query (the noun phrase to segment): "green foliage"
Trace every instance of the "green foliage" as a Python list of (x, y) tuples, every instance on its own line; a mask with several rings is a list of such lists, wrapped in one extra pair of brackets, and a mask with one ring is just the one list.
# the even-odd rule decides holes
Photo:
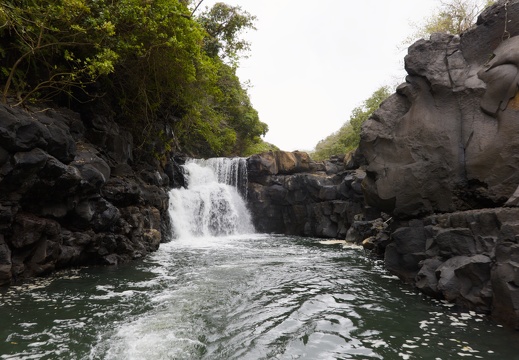
[(198, 20), (204, 27), (208, 35), (204, 40), (204, 48), (207, 54), (212, 57), (219, 57), (228, 61), (235, 66), (241, 53), (249, 50), (250, 44), (239, 37), (242, 32), (248, 29), (254, 29), (254, 22), (256, 17), (251, 15), (247, 12), (242, 10), (240, 6), (232, 6), (219, 2), (199, 15)]
[(110, 25), (97, 20), (98, 13), (83, 0), (51, 0), (47, 1), (29, 0), (5, 1), (0, 5), (0, 17), (3, 24), (0, 30), (0, 56), (1, 79), (4, 84), (2, 94), (4, 103), (9, 92), (16, 92), (20, 103), (34, 97), (41, 99), (49, 98), (61, 93), (71, 96), (74, 90), (85, 90), (86, 84), (93, 83), (101, 75), (107, 75), (113, 71), (114, 63), (118, 57), (117, 53), (108, 48), (103, 47), (103, 39), (110, 31)]
[(253, 143), (252, 143), (245, 149), (241, 155), (244, 156), (250, 156), (255, 154), (259, 154), (264, 152), (273, 151), (279, 151), (280, 149), (276, 146), (270, 143), (266, 142), (259, 138), (258, 137), (257, 142)]
[(360, 136), (362, 124), (372, 115), (374, 111), (378, 109), (380, 105), (390, 94), (390, 90), (388, 86), (383, 86), (374, 92), (371, 97), (365, 100), (362, 105), (353, 109), (349, 121), (344, 124), (337, 132), (333, 133), (319, 142), (311, 156), (314, 160), (323, 160), (329, 158), (334, 155), (343, 155), (353, 150), (358, 147), (360, 140)]
[[(235, 72), (239, 57), (248, 49), (249, 44), (239, 38), (242, 32), (253, 27), (254, 17), (238, 8), (219, 3), (196, 18), (192, 17), (186, 0), (95, 0), (13, 0), (0, 3), (0, 81), (3, 86), (4, 103), (8, 95), (16, 95), (20, 104), (33, 100), (65, 101), (73, 105), (98, 98), (118, 115), (118, 122), (132, 131), (138, 145), (153, 152), (175, 150), (205, 156), (240, 154), (249, 147), (260, 142), (268, 127), (260, 120)], [(171, 133), (171, 139), (164, 137)]]
[(447, 0), (440, 1), (440, 5), (432, 15), (426, 19), (424, 23), (419, 25), (416, 33), (414, 34), (404, 42), (408, 44), (419, 38), (425, 38), (429, 36), (433, 33), (439, 33), (460, 34), (470, 28), (475, 22), (480, 12), (486, 7), (492, 5), (496, 1), (488, 0)]

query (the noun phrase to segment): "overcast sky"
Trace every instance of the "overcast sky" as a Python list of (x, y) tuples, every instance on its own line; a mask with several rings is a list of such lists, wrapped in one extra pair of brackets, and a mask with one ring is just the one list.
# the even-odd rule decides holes
[[(398, 84), (404, 80), (403, 59), (407, 51), (402, 45), (403, 41), (416, 31), (412, 24), (423, 22), (439, 4), (439, 0), (378, 0), (362, 1), (328, 0), (221, 0), (228, 4), (237, 5), (257, 17), (256, 30), (243, 35), (253, 44), (250, 57), (241, 61), (238, 75), (242, 81), (249, 80), (252, 86), (249, 91), (251, 100), (262, 121), (268, 124), (270, 130), (263, 139), (287, 151), (314, 149), (317, 142), (337, 130), (348, 120), (352, 110), (359, 105), (381, 86)], [(205, 0), (201, 8), (215, 4), (215, 0)]]

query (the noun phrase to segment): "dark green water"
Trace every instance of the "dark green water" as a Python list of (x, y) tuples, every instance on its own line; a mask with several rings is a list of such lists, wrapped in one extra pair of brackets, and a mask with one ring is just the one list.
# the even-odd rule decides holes
[(65, 272), (0, 291), (0, 359), (298, 359), (519, 359), (519, 334), (498, 326), (484, 317), (473, 313), (458, 313), (453, 306), (425, 299), (395, 278), (387, 275), (379, 265), (365, 257), (361, 249), (322, 244), (313, 239), (252, 235), (247, 236), (176, 241), (163, 245), (159, 251), (141, 262), (116, 268), (92, 268)]

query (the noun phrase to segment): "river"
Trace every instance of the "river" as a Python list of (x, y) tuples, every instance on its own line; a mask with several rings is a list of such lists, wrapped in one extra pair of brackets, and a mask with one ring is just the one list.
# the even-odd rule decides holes
[[(214, 187), (218, 195), (205, 191), (201, 182), (198, 197), (185, 189), (171, 195), (176, 203), (198, 201), (203, 209), (185, 217), (186, 208), (171, 208), (178, 238), (161, 246), (159, 250), (140, 261), (116, 267), (89, 267), (58, 272), (48, 277), (36, 279), (0, 290), (0, 359), (211, 359), (457, 359), (464, 358), (491, 359), (519, 359), (519, 334), (496, 324), (482, 314), (461, 311), (451, 304), (425, 298), (384, 270), (380, 263), (367, 257), (361, 247), (338, 244), (327, 244), (317, 239), (250, 233), (249, 219), (241, 206), (232, 205), (236, 194), (228, 194), (229, 188)], [(222, 209), (230, 212), (225, 220), (202, 221), (198, 215), (206, 219)], [(178, 235), (188, 226), (184, 221), (196, 223), (189, 232)], [(207, 209), (207, 201), (215, 205), (214, 210)], [(193, 164), (192, 175), (201, 169)]]

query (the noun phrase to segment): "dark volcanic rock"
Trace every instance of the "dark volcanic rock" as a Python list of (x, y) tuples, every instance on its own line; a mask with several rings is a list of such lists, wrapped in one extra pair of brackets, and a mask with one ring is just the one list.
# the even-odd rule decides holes
[[(49, 110), (33, 112), (0, 104), (0, 286), (22, 278), (46, 274), (60, 267), (88, 264), (115, 264), (137, 258), (157, 249), (160, 242), (167, 238), (168, 206), (167, 186), (170, 182), (164, 170), (150, 163), (138, 168), (127, 163), (132, 160), (132, 138), (108, 117), (99, 116), (91, 118), (84, 127), (79, 115), (69, 110)], [(178, 172), (170, 171), (172, 177), (178, 179)]]
[[(517, 99), (518, 79), (519, 27), (515, 24), (508, 29), (511, 38), (503, 41), (505, 14), (502, 6), (494, 6), (481, 15), (478, 26), (459, 36), (435, 34), (428, 40), (420, 40), (410, 47), (404, 64), (409, 75), (405, 84), (400, 85), (397, 90), (363, 126), (361, 148), (368, 164), (365, 184), (366, 198), (369, 204), (401, 217), (414, 217), (437, 212), (448, 212), (473, 208), (503, 205), (513, 194), (519, 184), (519, 162), (517, 156), (519, 148), (519, 121), (519, 108)], [(519, 2), (511, 1), (508, 5), (508, 19), (519, 12)], [(483, 45), (475, 40), (486, 39)], [(496, 56), (487, 63), (492, 53)]]
[(338, 158), (320, 163), (315, 163), (311, 161), (306, 153), (298, 152), (291, 153), (278, 151), (255, 155), (248, 159), (248, 175), (249, 179), (248, 200), (254, 223), (257, 230), (262, 232), (333, 238), (345, 238), (348, 230), (353, 222), (355, 216), (364, 212), (362, 193), (360, 184), (365, 175), (362, 170), (345, 170), (345, 164)]
[(519, 294), (516, 287), (519, 255), (519, 241), (518, 230), (519, 208), (498, 208), (476, 210), (429, 216), (420, 221), (401, 222), (398, 227), (391, 235), (391, 242), (385, 247), (385, 264), (387, 269), (406, 281), (414, 284), (426, 294), (451, 301), (470, 309), (491, 313), (499, 320), (518, 326)]
[(427, 40), (421, 39), (411, 46), (405, 59), (406, 80), (363, 125), (360, 146), (366, 162), (366, 176), (361, 185), (368, 205), (388, 213), (394, 219), (389, 241), (380, 243), (369, 242), (376, 252), (384, 255), (387, 268), (406, 281), (413, 283), (426, 294), (454, 302), (464, 307), (487, 312), (519, 329), (519, 286), (517, 262), (519, 258), (518, 236), (519, 232), (519, 120), (519, 0), (498, 2), (483, 12), (476, 25), (461, 35), (434, 34)]
[(496, 248), (496, 262), (491, 273), (491, 282), (493, 294), (493, 299), (492, 303), (493, 309), (493, 315), (500, 320), (503, 321), (519, 330), (519, 242), (516, 237), (515, 239), (510, 239), (500, 242)]

